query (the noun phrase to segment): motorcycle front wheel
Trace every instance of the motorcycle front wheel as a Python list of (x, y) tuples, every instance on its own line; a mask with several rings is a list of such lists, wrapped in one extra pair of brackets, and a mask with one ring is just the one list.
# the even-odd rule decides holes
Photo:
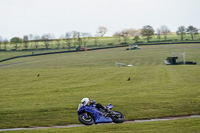
[(117, 111), (113, 111), (112, 114), (111, 119), (112, 119), (114, 123), (123, 123), (125, 119), (124, 115), (121, 113)]
[(86, 113), (83, 113), (79, 115), (78, 118), (81, 123), (85, 125), (92, 125), (94, 122), (94, 120), (91, 114), (87, 113), (88, 114), (84, 115)]

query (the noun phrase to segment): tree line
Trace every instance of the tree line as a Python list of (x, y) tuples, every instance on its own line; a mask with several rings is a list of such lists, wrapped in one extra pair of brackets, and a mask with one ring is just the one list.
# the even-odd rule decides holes
[[(12, 37), (9, 42), (7, 39), (3, 39), (0, 35), (0, 49), (2, 49), (2, 44), (4, 44), (4, 48), (6, 51), (6, 44), (10, 43), (11, 44), (12, 44), (14, 49), (16, 50), (22, 47), (27, 50), (31, 42), (32, 44), (34, 49), (38, 49), (40, 41), (41, 42), (43, 42), (45, 48), (48, 49), (52, 42), (53, 41), (57, 46), (57, 48), (67, 48), (70, 50), (71, 47), (75, 47), (80, 46), (86, 47), (88, 41), (92, 39), (93, 39), (94, 46), (97, 46), (99, 37), (103, 37), (107, 32), (109, 30), (105, 27), (101, 26), (98, 29), (98, 30), (94, 36), (87, 32), (81, 32), (75, 31), (67, 32), (63, 35), (60, 36), (60, 39), (55, 39), (55, 35), (53, 34), (43, 34), (42, 36), (30, 34), (28, 35), (24, 35), (23, 38), (17, 37)], [(160, 27), (155, 31), (152, 26), (148, 25), (145, 26), (144, 26), (140, 29), (125, 29), (119, 32), (115, 32), (113, 35), (113, 39), (114, 38), (121, 44), (125, 44), (126, 44), (129, 38), (129, 37), (133, 37), (133, 40), (137, 43), (141, 40), (141, 36), (147, 40), (148, 44), (152, 38), (152, 36), (156, 36), (158, 41), (160, 41), (162, 36), (166, 42), (168, 35), (172, 33), (168, 27), (164, 25)], [(190, 34), (191, 35), (191, 39), (194, 40), (194, 36), (198, 34), (199, 33), (197, 28), (193, 26), (189, 26), (186, 28), (185, 26), (181, 26), (177, 28), (176, 34), (181, 37), (179, 39), (183, 41), (186, 34)], [(62, 44), (61, 43), (61, 39), (64, 43), (64, 45)], [(121, 42), (123, 38), (123, 43), (121, 43)]]
[(107, 28), (102, 26), (101, 25), (93, 38), (90, 33), (86, 32), (81, 32), (75, 31), (67, 32), (63, 35), (60, 36), (59, 39), (55, 39), (55, 35), (53, 34), (43, 34), (42, 36), (30, 34), (28, 35), (24, 35), (23, 38), (18, 37), (14, 37), (10, 39), (10, 41), (6, 40), (8, 39), (3, 39), (0, 35), (0, 49), (2, 49), (2, 44), (4, 44), (4, 48), (6, 51), (6, 44), (10, 43), (11, 44), (12, 44), (14, 49), (16, 50), (23, 46), (26, 49), (28, 49), (30, 43), (32, 43), (34, 48), (34, 49), (38, 49), (40, 41), (41, 42), (43, 42), (46, 49), (48, 49), (52, 41), (56, 42), (57, 47), (60, 48), (61, 46), (60, 40), (61, 41), (62, 39), (66, 45), (61, 47), (64, 47), (62, 48), (68, 47), (69, 49), (73, 46), (74, 47), (78, 46), (82, 46), (86, 47), (87, 42), (91, 39), (91, 36), (94, 40), (94, 44), (97, 45), (97, 41), (99, 36), (103, 37), (107, 32)]
[[(113, 37), (118, 37), (120, 42), (120, 37), (123, 37), (124, 39), (125, 44), (129, 36), (130, 37), (134, 37), (133, 40), (135, 40), (137, 43), (141, 38), (139, 37), (145, 37), (148, 43), (151, 39), (153, 35), (154, 36), (156, 35), (159, 42), (161, 39), (161, 37), (162, 35), (165, 41), (167, 40), (167, 36), (172, 33), (168, 27), (164, 25), (163, 25), (155, 31), (152, 26), (148, 25), (145, 26), (144, 25), (142, 29), (135, 30), (137, 29), (125, 29), (120, 32), (117, 32), (113, 34)], [(185, 26), (181, 26), (177, 29), (176, 33), (179, 37), (180, 36), (181, 41), (183, 41), (186, 34), (190, 34), (191, 35), (191, 39), (194, 40), (194, 36), (199, 34), (198, 30), (199, 31), (196, 27), (192, 26), (188, 26), (186, 29)]]

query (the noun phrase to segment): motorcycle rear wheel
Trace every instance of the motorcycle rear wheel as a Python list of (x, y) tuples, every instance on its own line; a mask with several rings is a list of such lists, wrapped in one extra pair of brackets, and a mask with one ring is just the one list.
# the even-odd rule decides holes
[(94, 122), (94, 120), (91, 114), (88, 113), (87, 115), (87, 119), (84, 115), (84, 113), (83, 113), (79, 115), (78, 118), (81, 123), (85, 125), (92, 125)]
[(112, 114), (114, 115), (111, 116), (111, 120), (112, 119), (114, 123), (123, 123), (125, 119), (124, 115), (121, 113), (117, 111), (113, 111)]

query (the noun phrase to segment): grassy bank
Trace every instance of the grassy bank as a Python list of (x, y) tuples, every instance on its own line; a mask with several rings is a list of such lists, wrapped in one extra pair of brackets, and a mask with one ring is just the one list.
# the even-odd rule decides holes
[[(140, 50), (130, 51), (126, 51), (125, 48), (119, 48), (84, 52), (42, 56), (17, 59), (1, 63), (1, 65), (8, 65), (0, 67), (0, 99), (0, 128), (22, 127), (60, 125), (64, 125), (78, 123), (76, 111), (82, 97), (90, 97), (103, 104), (111, 103), (114, 105), (114, 109), (124, 113), (127, 120), (170, 116), (192, 114), (199, 114), (200, 106), (200, 81), (200, 68), (198, 64), (200, 61), (200, 44), (185, 44), (183, 45), (142, 46)], [(168, 66), (163, 63), (164, 59), (172, 52), (186, 52), (186, 59), (196, 61), (197, 65)], [(116, 67), (114, 62), (120, 62), (133, 65), (133, 67)], [(126, 80), (131, 77), (130, 81)], [(40, 74), (39, 78), (36, 74)]]
[(88, 133), (99, 132), (108, 133), (112, 132), (123, 133), (131, 132), (138, 133), (159, 133), (163, 132), (174, 133), (189, 133), (187, 132), (194, 133), (199, 133), (200, 127), (198, 126), (200, 123), (200, 119), (198, 118), (193, 118), (191, 119), (185, 119), (175, 120), (165, 121), (155, 122), (135, 123), (131, 123), (127, 124), (127, 123), (122, 124), (106, 125), (85, 126), (83, 127), (63, 128), (59, 129), (55, 128), (49, 129), (41, 129), (29, 130), (11, 131), (7, 131), (4, 133), (56, 133), (77, 133), (75, 132), (84, 133)]

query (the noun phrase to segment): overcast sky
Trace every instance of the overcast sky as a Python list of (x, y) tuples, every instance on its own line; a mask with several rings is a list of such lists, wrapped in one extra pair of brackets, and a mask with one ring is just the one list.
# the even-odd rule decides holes
[(121, 29), (133, 28), (137, 29), (141, 28), (145, 25), (151, 25), (155, 30), (162, 25), (166, 25), (171, 31), (176, 31), (178, 27), (182, 25), (186, 27), (192, 25), (200, 30), (200, 13), (199, 9), (200, 5), (200, 0), (0, 0), (0, 36), (4, 38), (10, 39), (15, 36), (23, 38), (24, 35), (34, 34), (41, 35), (48, 33), (55, 34), (57, 39), (61, 35), (73, 30), (83, 32), (88, 32), (94, 35), (97, 30), (99, 26), (104, 26), (108, 28), (108, 32), (105, 36), (111, 36), (115, 32), (123, 30)]

